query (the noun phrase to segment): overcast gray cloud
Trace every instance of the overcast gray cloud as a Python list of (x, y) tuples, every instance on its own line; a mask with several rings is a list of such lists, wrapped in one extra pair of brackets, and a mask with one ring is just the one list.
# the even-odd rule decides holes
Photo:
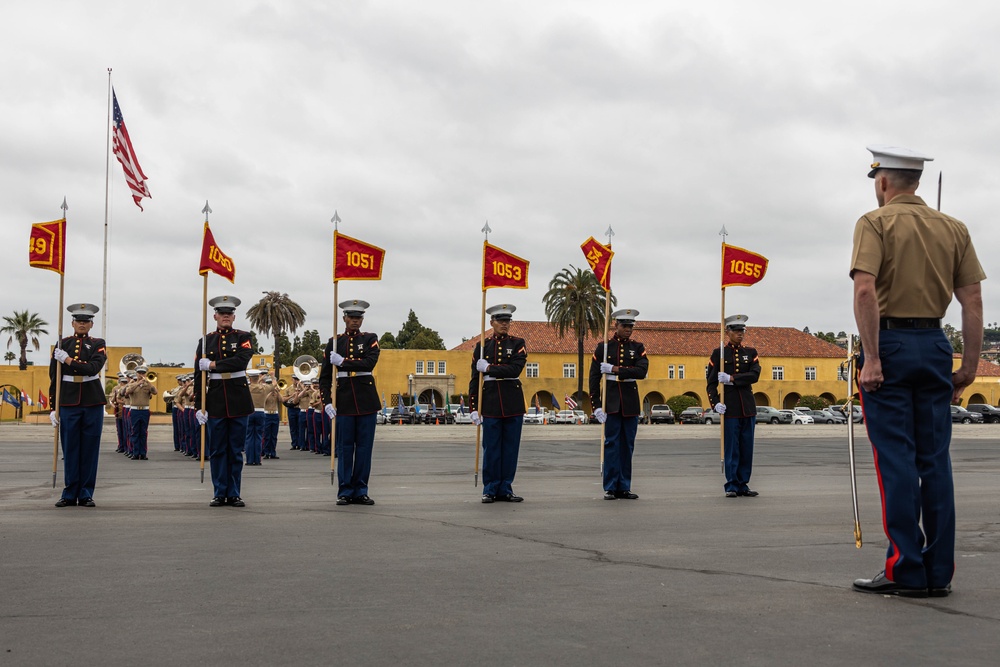
[[(87, 3), (42, 1), (6, 9), (0, 39), (5, 57), (0, 102), (0, 176), (4, 181), (2, 263), (13, 286), (0, 297), (1, 314), (27, 308), (55, 325), (58, 278), (26, 265), (28, 224), (57, 218), (64, 194), (70, 206), (66, 299), (101, 302), (108, 68), (153, 197), (136, 209), (116, 163), (111, 168), (108, 336), (111, 345), (142, 345), (150, 361), (189, 361), (200, 332), (201, 279), (197, 273), (205, 199), (211, 201), (213, 233), (237, 266), (236, 286), (210, 275), (210, 294), (235, 293), (249, 306), (266, 290), (285, 291), (308, 311), (307, 327), (329, 337), (334, 323), (330, 217), (339, 210), (342, 231), (388, 250), (382, 282), (341, 282), (340, 296), (371, 300), (366, 329), (397, 332), (410, 307), (452, 347), (479, 326), (481, 227), (489, 219), (494, 243), (531, 261), (529, 291), (492, 290), (488, 301), (513, 301), (524, 319), (543, 319), (542, 295), (551, 276), (569, 264), (585, 266), (579, 243), (615, 227), (614, 288), (621, 304), (637, 307), (648, 319), (712, 321), (719, 316), (719, 228), (727, 226), (730, 242), (766, 255), (772, 264), (758, 286), (727, 290), (727, 310), (748, 312), (756, 324), (840, 331), (854, 328), (847, 270), (853, 221), (876, 204), (866, 172), (868, 143), (902, 144), (933, 154), (921, 193), (933, 204), (938, 171), (944, 171), (943, 208), (969, 224), (988, 275), (999, 275), (988, 237), (992, 199), (1000, 180), (992, 159), (999, 149), (997, 57), (1000, 10), (939, 3), (665, 2), (228, 2), (129, 3), (98, 0)], [(997, 296), (986, 284), (986, 319), (996, 319)]]

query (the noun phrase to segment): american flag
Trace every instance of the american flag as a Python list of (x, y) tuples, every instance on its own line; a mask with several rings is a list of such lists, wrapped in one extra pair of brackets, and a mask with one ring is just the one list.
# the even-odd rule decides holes
[(568, 395), (565, 396), (565, 401), (567, 409), (574, 410), (577, 408), (578, 403)]
[(113, 91), (113, 117), (114, 129), (112, 141), (112, 151), (123, 168), (126, 180), (136, 204), (142, 211), (141, 198), (152, 198), (145, 181), (147, 178), (142, 171), (134, 151), (114, 90)]

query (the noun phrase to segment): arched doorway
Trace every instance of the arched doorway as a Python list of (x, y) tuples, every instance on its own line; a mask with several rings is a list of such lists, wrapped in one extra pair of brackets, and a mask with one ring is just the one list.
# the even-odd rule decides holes
[(443, 397), (440, 392), (432, 388), (428, 388), (421, 392), (418, 397), (418, 402), (440, 408), (444, 408), (444, 402)]
[(684, 396), (688, 396), (696, 400), (698, 406), (701, 406), (703, 402), (703, 398), (698, 393), (691, 391), (683, 393)]
[(973, 404), (986, 404), (987, 402), (986, 397), (982, 394), (976, 393), (969, 396), (966, 405)]
[(791, 409), (795, 407), (802, 396), (796, 392), (791, 392), (786, 395), (782, 401), (782, 409)]
[(770, 406), (771, 402), (767, 394), (760, 392), (754, 394), (754, 398), (756, 406)]
[(826, 401), (830, 405), (837, 404), (837, 400), (835, 396), (828, 392), (823, 392), (819, 397)]

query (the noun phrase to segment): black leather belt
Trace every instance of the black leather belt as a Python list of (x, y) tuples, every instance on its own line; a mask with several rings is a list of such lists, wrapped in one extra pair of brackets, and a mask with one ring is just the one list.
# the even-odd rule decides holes
[(893, 329), (928, 329), (941, 328), (941, 320), (938, 318), (896, 318), (886, 317), (880, 319), (880, 329), (884, 330)]

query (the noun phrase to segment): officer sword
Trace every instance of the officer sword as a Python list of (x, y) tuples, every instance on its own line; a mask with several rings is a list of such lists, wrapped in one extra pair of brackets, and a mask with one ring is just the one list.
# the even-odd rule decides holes
[(841, 364), (841, 370), (847, 372), (848, 390), (848, 395), (845, 405), (848, 422), (848, 440), (850, 463), (850, 472), (854, 519), (854, 535), (856, 548), (862, 548), (862, 535), (860, 523), (855, 464), (855, 445), (853, 411), (854, 383), (857, 361), (857, 356), (855, 352), (855, 338), (853, 334), (848, 337), (848, 353), (847, 360)]

